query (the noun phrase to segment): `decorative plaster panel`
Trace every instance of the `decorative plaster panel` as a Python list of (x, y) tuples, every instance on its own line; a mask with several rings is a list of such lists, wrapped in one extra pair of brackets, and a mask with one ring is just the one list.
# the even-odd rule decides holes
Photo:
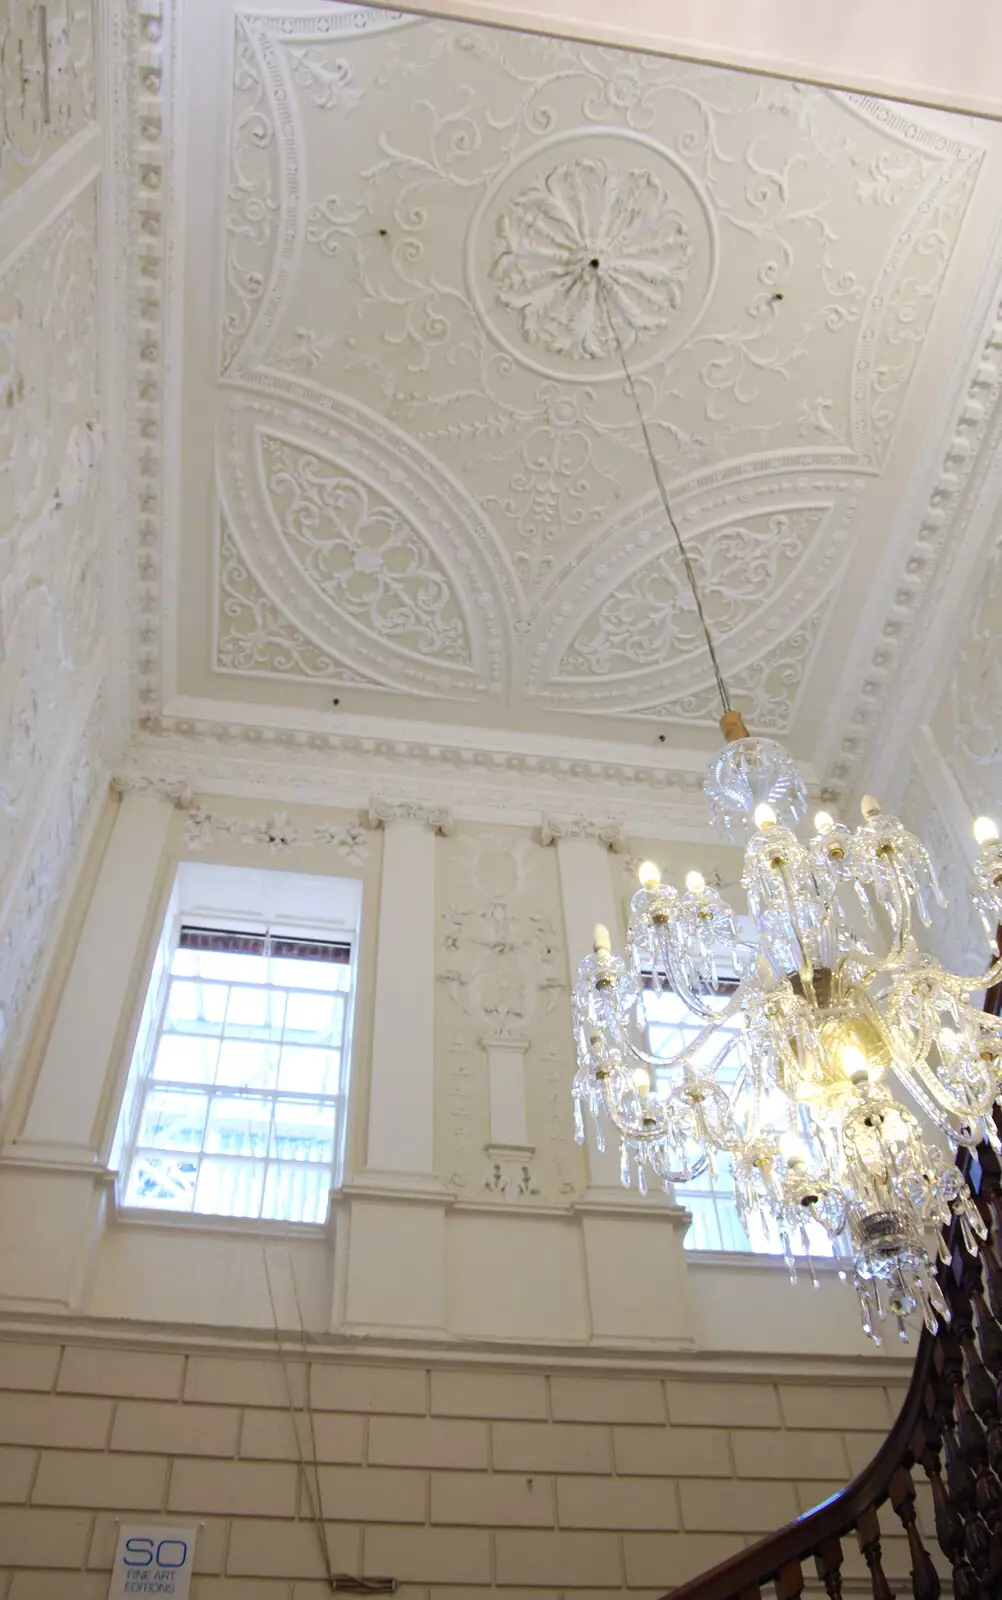
[(59, 909), (63, 907), (98, 805), (106, 792), (105, 705), (99, 692), (79, 736), (68, 743), (64, 758), (54, 776), (50, 798), (12, 891), (0, 932), (0, 1096), (6, 1091), (10, 1070), (16, 1061), (32, 993)]
[(6, 0), (0, 11), (0, 201), (4, 200), (76, 133), (94, 119), (96, 92), (94, 46), (94, 11), (90, 0)]
[[(800, 709), (847, 647), (843, 584), (878, 531), (868, 519), (876, 478), (908, 468), (912, 447), (898, 440), (919, 357), (957, 315), (943, 289), (989, 142), (971, 128), (860, 97), (575, 44), (331, 5), (319, 11), (236, 11), (228, 108), (176, 98), (165, 119), (187, 118), (187, 150), (226, 145), (224, 204), (208, 205), (200, 173), (188, 174), (187, 271), (225, 284), (215, 381), (202, 382), (208, 326), (201, 311), (184, 358), (189, 471), (166, 529), (181, 586), (162, 599), (181, 696), (316, 709), (326, 684), (378, 728), (420, 694), (447, 728), (472, 716), (511, 733), (512, 755), (530, 730), (581, 736), (581, 717), (713, 730), (713, 690), (619, 371), (614, 327), (632, 360), (656, 447), (706, 586), (734, 699), (759, 728), (785, 734), (803, 755), (818, 736), (819, 718)], [(155, 629), (146, 625), (139, 680), (145, 730), (186, 733), (176, 704), (162, 705)], [(195, 543), (211, 473), (218, 502), (217, 590), (202, 630), (203, 555)], [(197, 16), (185, 17), (187, 51), (219, 48)], [(142, 586), (147, 624), (158, 575), (151, 561)], [(181, 304), (180, 264), (167, 256), (171, 301)], [(160, 189), (182, 202), (159, 150)], [(215, 464), (205, 442), (212, 413), (219, 446)]]
[[(525, 831), (505, 827), (485, 830), (467, 824), (438, 846), (439, 941), (436, 1022), (437, 1095), (436, 1164), (444, 1179), (465, 1199), (515, 1203), (526, 1198), (556, 1201), (584, 1189), (584, 1160), (572, 1141), (572, 1115), (566, 1087), (573, 1070), (568, 994), (556, 858)], [(527, 1146), (502, 1153), (491, 1142), (487, 1052), (498, 1047), (523, 1049)]]
[(64, 742), (80, 733), (69, 725), (77, 703), (74, 692), (98, 650), (102, 625), (100, 533), (97, 514), (101, 428), (98, 421), (95, 328), (96, 237), (94, 188), (89, 187), (45, 229), (0, 281), (0, 751), (0, 903)]

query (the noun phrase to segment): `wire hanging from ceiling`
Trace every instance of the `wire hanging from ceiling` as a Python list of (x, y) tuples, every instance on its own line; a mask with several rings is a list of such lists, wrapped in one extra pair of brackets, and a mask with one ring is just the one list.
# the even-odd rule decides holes
[(710, 658), (724, 716), (732, 713), (732, 704), (706, 617), (693, 566), (673, 513), (648, 426), (614, 315), (612, 303), (601, 274), (601, 258), (593, 257), (588, 265), (594, 274), (599, 298), (615, 342), (626, 385), (635, 409), (656, 483), (668, 522), (673, 532), (696, 608)]

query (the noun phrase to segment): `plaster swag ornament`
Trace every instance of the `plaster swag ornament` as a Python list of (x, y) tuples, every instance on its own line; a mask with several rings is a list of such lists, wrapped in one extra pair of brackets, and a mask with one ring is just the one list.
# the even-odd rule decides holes
[(511, 199), (498, 220), (496, 250), (491, 272), (499, 302), (517, 316), (520, 333), (528, 343), (577, 360), (601, 360), (617, 353), (608, 303), (598, 294), (592, 262), (600, 259), (608, 298), (623, 324), (625, 343), (640, 345), (670, 326), (682, 307), (695, 247), (686, 224), (659, 180), (643, 168), (616, 168), (600, 158), (587, 158), (564, 163)]
[(193, 806), (186, 820), (184, 831), (185, 842), (193, 851), (208, 847), (218, 834), (247, 846), (264, 846), (273, 854), (297, 848), (331, 847), (350, 865), (363, 865), (368, 858), (369, 845), (365, 830), (357, 825), (320, 824), (311, 829), (297, 826), (284, 811), (273, 812), (264, 820), (223, 815), (201, 806)]

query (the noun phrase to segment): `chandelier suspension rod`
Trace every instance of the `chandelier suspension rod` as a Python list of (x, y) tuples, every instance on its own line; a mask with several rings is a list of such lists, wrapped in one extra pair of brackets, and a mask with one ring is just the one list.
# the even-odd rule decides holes
[(606, 287), (600, 274), (600, 260), (594, 257), (589, 265), (594, 272), (599, 296), (615, 341), (626, 384), (635, 409), (646, 447), (651, 466), (667, 519), (674, 535), (694, 600), (709, 654), (725, 718), (732, 715), (732, 706), (705, 614), (693, 567), (674, 516), (635, 383), (627, 362), (624, 349)]

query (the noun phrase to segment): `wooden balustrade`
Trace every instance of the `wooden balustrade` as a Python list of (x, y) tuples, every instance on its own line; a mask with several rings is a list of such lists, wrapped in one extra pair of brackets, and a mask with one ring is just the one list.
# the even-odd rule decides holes
[[(832, 1600), (842, 1600), (843, 1541), (856, 1540), (869, 1574), (873, 1600), (895, 1600), (883, 1567), (882, 1534), (898, 1522), (908, 1542), (913, 1600), (939, 1600), (942, 1584), (917, 1524), (913, 1472), (923, 1471), (931, 1487), (937, 1540), (951, 1571), (954, 1600), (999, 1600), (1002, 1595), (1002, 1170), (992, 1148), (983, 1144), (974, 1156), (962, 1151), (958, 1158), (990, 1233), (977, 1261), (965, 1254), (956, 1222), (945, 1233), (951, 1261), (940, 1268), (940, 1282), (951, 1309), (951, 1325), (934, 1336), (922, 1332), (912, 1380), (899, 1416), (876, 1456), (846, 1489), (804, 1516), (706, 1573), (671, 1591), (663, 1600), (761, 1600), (766, 1585), (773, 1584), (777, 1600), (799, 1600), (809, 1572)], [(986, 996), (985, 1010), (1002, 1016), (1001, 984)]]

